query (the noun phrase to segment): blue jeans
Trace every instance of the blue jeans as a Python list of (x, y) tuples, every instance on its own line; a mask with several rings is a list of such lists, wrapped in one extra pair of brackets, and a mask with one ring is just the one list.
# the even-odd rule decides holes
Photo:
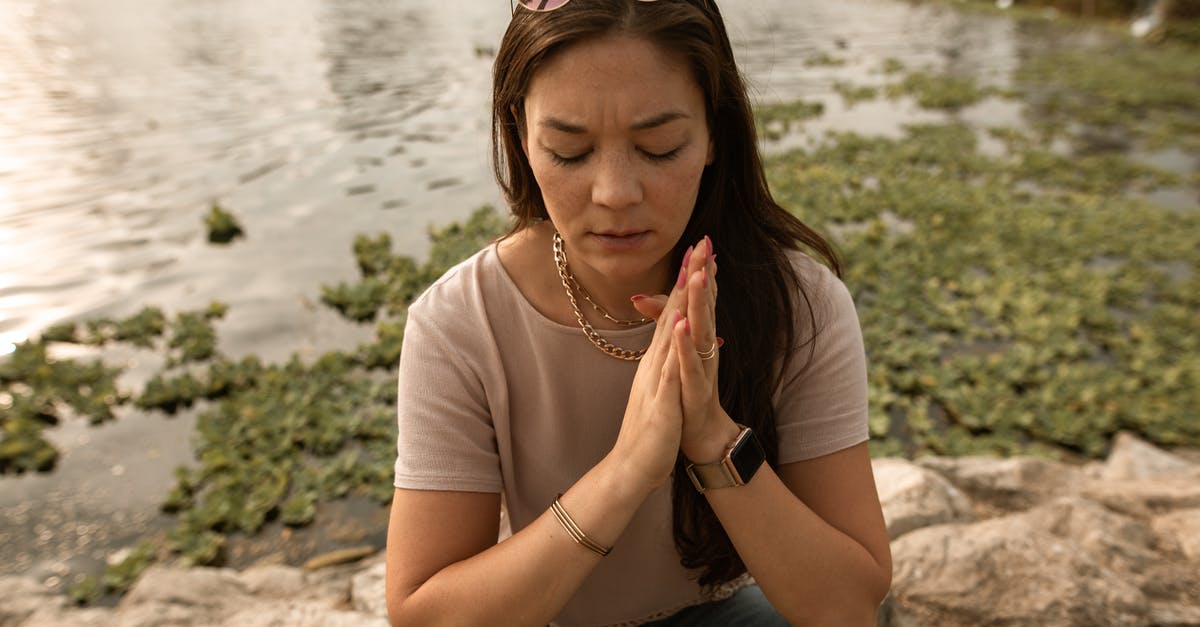
[(645, 624), (646, 627), (788, 627), (788, 623), (774, 609), (767, 600), (757, 584), (742, 589), (726, 600), (707, 603), (685, 609), (668, 618)]

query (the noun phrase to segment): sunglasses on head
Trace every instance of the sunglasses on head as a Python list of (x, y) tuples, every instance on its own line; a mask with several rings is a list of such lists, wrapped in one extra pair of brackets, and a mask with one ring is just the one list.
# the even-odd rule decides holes
[[(517, 4), (527, 9), (535, 11), (544, 12), (552, 11), (561, 8), (570, 2), (570, 0), (517, 0)], [(653, 2), (658, 0), (638, 0), (642, 2)], [(513, 9), (515, 14), (515, 5)]]

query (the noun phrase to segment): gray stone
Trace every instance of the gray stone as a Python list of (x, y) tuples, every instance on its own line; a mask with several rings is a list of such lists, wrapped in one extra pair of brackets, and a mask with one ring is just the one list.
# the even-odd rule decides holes
[(1102, 566), (1074, 543), (1029, 525), (1030, 518), (1008, 516), (971, 524), (945, 524), (917, 530), (903, 536), (892, 544), (895, 572), (892, 591), (891, 624), (938, 627), (964, 625), (1059, 625), (1066, 626), (1121, 625), (1142, 625), (1149, 605), (1141, 591), (1116, 573)]
[(936, 524), (974, 520), (970, 502), (966, 496), (937, 473), (902, 459), (886, 458), (872, 461), (873, 472), (889, 536), (893, 540), (915, 529)]
[(1146, 479), (1185, 472), (1193, 469), (1194, 465), (1181, 458), (1156, 447), (1128, 432), (1121, 432), (1115, 437), (1112, 449), (1100, 473), (1100, 479), (1117, 480)]

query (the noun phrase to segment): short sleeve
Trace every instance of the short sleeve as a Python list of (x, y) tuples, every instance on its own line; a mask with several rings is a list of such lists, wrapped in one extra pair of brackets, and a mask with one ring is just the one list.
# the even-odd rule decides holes
[[(495, 433), (483, 382), (471, 366), (468, 356), (479, 349), (471, 346), (471, 322), (465, 321), (462, 309), (429, 301), (437, 297), (428, 293), (410, 308), (405, 331), (399, 369), (397, 413), (399, 426), (394, 481), (395, 487), (409, 489), (485, 492), (501, 492), (502, 482)], [(439, 315), (439, 309), (459, 309), (449, 315)]]
[(825, 266), (805, 257), (798, 265), (812, 311), (801, 301), (796, 308), (798, 343), (776, 396), (776, 421), (779, 444), (779, 463), (784, 464), (816, 458), (862, 443), (868, 439), (868, 416), (866, 359), (861, 329), (852, 298), (845, 284)]

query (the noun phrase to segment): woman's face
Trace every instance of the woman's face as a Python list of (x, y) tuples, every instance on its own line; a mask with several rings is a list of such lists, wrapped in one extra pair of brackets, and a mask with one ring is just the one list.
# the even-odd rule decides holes
[(703, 170), (713, 157), (702, 92), (682, 56), (666, 51), (649, 42), (626, 36), (612, 36), (579, 43), (554, 56), (534, 77), (526, 95), (523, 146), (544, 199), (549, 218), (565, 240), (573, 272), (583, 281), (614, 280), (633, 287), (663, 286), (669, 277), (670, 254), (687, 225), (694, 207)]

